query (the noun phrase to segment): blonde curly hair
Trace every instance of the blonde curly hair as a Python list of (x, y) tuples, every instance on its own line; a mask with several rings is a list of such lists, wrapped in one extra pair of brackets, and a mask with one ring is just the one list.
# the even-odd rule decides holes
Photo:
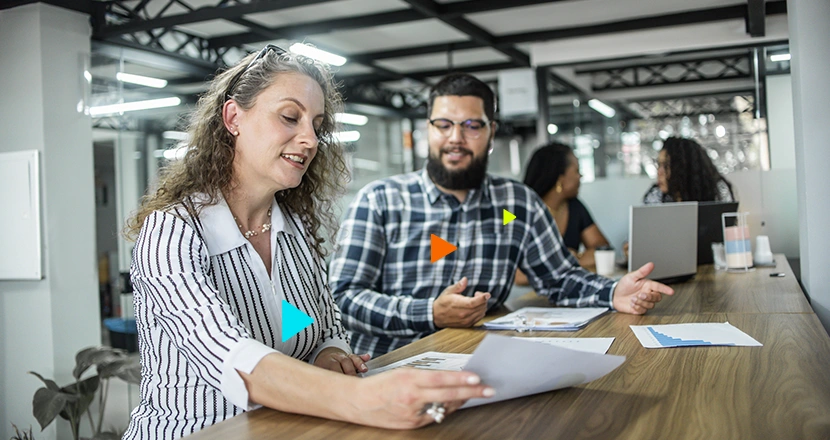
[(281, 73), (301, 73), (315, 80), (321, 87), (325, 100), (324, 120), (317, 132), (319, 141), (317, 154), (297, 187), (280, 191), (274, 195), (278, 202), (300, 216), (310, 236), (311, 244), (323, 257), (327, 254), (323, 246), (327, 239), (333, 239), (337, 228), (337, 219), (334, 207), (336, 199), (344, 193), (349, 177), (342, 148), (334, 136), (336, 128), (335, 113), (342, 111), (343, 103), (330, 71), (326, 65), (301, 55), (268, 50), (263, 57), (252, 64), (258, 54), (249, 54), (234, 66), (218, 74), (211, 82), (208, 91), (200, 97), (197, 107), (190, 117), (188, 130), (190, 147), (183, 159), (161, 170), (157, 191), (144, 195), (138, 210), (128, 219), (123, 234), (132, 241), (136, 239), (146, 218), (154, 211), (161, 210), (178, 203), (188, 204), (188, 197), (198, 193), (208, 194), (209, 200), (195, 202), (196, 214), (204, 206), (218, 203), (220, 192), (231, 188), (235, 183), (232, 166), (235, 154), (235, 139), (224, 125), (222, 111), (225, 102), (231, 98), (241, 107), (247, 110), (253, 107), (259, 94), (271, 85)]

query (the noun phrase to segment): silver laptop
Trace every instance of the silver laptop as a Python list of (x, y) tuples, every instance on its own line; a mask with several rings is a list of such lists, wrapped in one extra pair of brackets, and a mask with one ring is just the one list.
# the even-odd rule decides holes
[(682, 282), (694, 276), (697, 270), (698, 202), (683, 202), (644, 206), (631, 206), (629, 224), (629, 272), (637, 269), (647, 262), (653, 262), (656, 266), (648, 278), (664, 282)]

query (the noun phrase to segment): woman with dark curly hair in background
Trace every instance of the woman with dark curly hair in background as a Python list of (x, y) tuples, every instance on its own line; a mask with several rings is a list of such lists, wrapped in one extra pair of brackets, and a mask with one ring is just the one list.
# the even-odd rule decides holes
[[(570, 146), (554, 142), (545, 145), (536, 150), (529, 161), (523, 183), (535, 191), (545, 204), (552, 215), (565, 245), (577, 259), (581, 266), (588, 267), (595, 265), (594, 252), (597, 247), (609, 245), (608, 241), (594, 221), (587, 208), (577, 197), (579, 192), (581, 176), (578, 161)], [(516, 285), (527, 285), (527, 277), (519, 269), (515, 280)], [(584, 245), (584, 250), (579, 253), (580, 245)]]
[[(127, 226), (125, 234), (136, 239), (131, 269), (141, 364), (140, 402), (134, 410), (124, 439), (176, 439), (261, 405), (285, 411), (388, 428), (413, 428), (442, 420), (470, 398), (493, 395), (474, 373), (399, 369), (360, 379), (354, 376), (367, 370), (368, 355), (353, 354), (328, 286), (322, 244), (337, 224), (332, 206), (348, 177), (341, 147), (335, 139), (335, 112), (342, 110), (342, 102), (327, 66), (271, 45), (214, 77), (191, 118), (189, 149), (183, 160), (168, 167), (161, 176), (158, 190), (147, 195)], [(297, 332), (288, 332), (282, 314), (293, 307), (310, 316), (314, 321)]]
[(676, 137), (672, 137), (665, 140), (663, 147), (658, 156), (657, 182), (646, 193), (643, 200), (644, 204), (654, 204), (687, 201), (705, 202), (710, 201), (728, 202), (735, 201), (732, 185), (719, 173), (703, 147), (693, 140)]

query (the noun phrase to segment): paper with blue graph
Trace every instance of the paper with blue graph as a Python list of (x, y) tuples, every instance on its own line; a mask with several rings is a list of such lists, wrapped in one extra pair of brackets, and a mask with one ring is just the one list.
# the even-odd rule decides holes
[(758, 341), (730, 324), (726, 323), (692, 323), (684, 324), (629, 326), (645, 348), (661, 348), (691, 346), (763, 346)]

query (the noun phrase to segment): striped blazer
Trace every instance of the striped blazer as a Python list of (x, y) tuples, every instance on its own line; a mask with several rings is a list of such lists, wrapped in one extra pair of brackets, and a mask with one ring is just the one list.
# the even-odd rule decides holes
[[(253, 408), (238, 370), (250, 373), (263, 356), (276, 352), (311, 362), (322, 349), (335, 346), (351, 354), (346, 333), (340, 323), (340, 313), (327, 286), (327, 275), (323, 259), (308, 243), (305, 230), (298, 216), (283, 209), (274, 201), (272, 208), (271, 246), (273, 253), (271, 278), (255, 249), (242, 235), (224, 199), (213, 205), (205, 205), (197, 215), (193, 205), (205, 196), (195, 196), (187, 201), (147, 216), (135, 245), (131, 270), (141, 363), (140, 403), (133, 411), (124, 439), (167, 439), (181, 437)], [(283, 299), (315, 319), (313, 324), (285, 342), (281, 342), (281, 305)]]

